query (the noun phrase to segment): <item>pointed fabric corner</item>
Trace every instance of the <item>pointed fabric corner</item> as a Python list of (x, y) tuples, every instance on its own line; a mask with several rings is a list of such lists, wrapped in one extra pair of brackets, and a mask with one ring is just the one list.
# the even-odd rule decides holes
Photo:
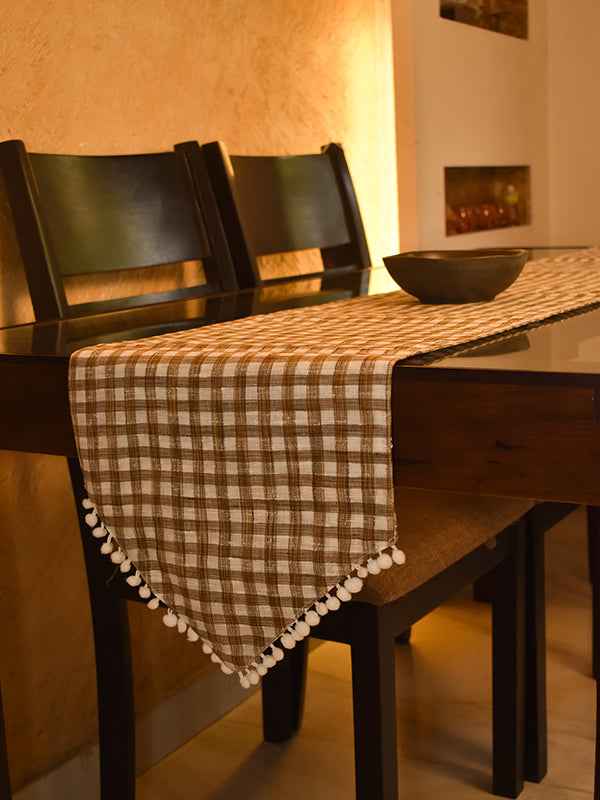
[[(298, 642), (306, 638), (326, 614), (336, 611), (362, 589), (363, 578), (390, 568), (394, 564), (401, 565), (405, 563), (405, 554), (393, 544), (387, 550), (376, 555), (334, 587), (296, 619), (267, 647), (251, 662), (237, 672), (240, 683), (246, 689), (258, 683), (268, 670), (284, 658), (285, 652), (294, 648)], [(181, 616), (153, 591), (142, 577), (140, 572), (99, 518), (97, 510), (89, 498), (85, 498), (81, 504), (87, 512), (85, 519), (93, 537), (97, 540), (100, 551), (116, 565), (128, 585), (137, 589), (140, 598), (150, 610), (162, 609), (162, 620), (166, 627), (175, 629), (181, 634), (186, 634), (188, 641), (200, 643), (203, 651), (215, 663), (219, 665), (222, 672), (229, 675), (235, 673), (235, 668), (222, 660), (213, 642), (201, 637), (188, 619)]]

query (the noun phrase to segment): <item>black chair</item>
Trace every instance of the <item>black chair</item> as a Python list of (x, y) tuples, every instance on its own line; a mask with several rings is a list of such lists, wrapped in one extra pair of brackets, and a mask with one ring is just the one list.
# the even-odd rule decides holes
[[(201, 158), (195, 161), (192, 181), (187, 158), (180, 147), (165, 153), (107, 156), (78, 156), (28, 153), (22, 140), (0, 142), (0, 164), (17, 235), (36, 320), (105, 314), (128, 308), (128, 325), (137, 324), (145, 336), (160, 333), (138, 321), (135, 309), (152, 304), (198, 297), (200, 314), (186, 324), (203, 325), (202, 310), (212, 303), (209, 321), (217, 321), (231, 311), (222, 296), (239, 288)], [(133, 682), (126, 601), (141, 599), (123, 580), (113, 580), (113, 569), (100, 552), (80, 511), (85, 490), (77, 459), (69, 459), (70, 475), (78, 509), (91, 605), (96, 657), (102, 797), (113, 800), (135, 797), (135, 760)], [(182, 262), (200, 262), (201, 271), (192, 270), (195, 281), (183, 286), (172, 280), (171, 285), (156, 291), (78, 303), (70, 302), (65, 286), (73, 276), (103, 276), (129, 274), (141, 268), (168, 265), (163, 271), (178, 273)], [(147, 271), (139, 282), (142, 293), (153, 278)], [(103, 322), (102, 329), (114, 327), (121, 317), (115, 314), (115, 324)]]
[[(241, 288), (281, 282), (285, 277), (262, 279), (258, 260), (263, 256), (319, 249), (324, 272), (303, 273), (302, 277), (319, 276), (327, 282), (323, 286), (334, 285), (333, 276), (370, 267), (371, 263), (367, 242), (355, 191), (343, 150), (338, 144), (329, 144), (316, 154), (281, 156), (249, 156), (229, 155), (223, 143), (214, 142), (202, 145), (202, 151), (238, 275)], [(187, 143), (188, 153), (195, 143)]]
[[(224, 238), (201, 159), (196, 160), (192, 181), (184, 151), (176, 147), (174, 151), (138, 155), (86, 156), (28, 153), (21, 140), (0, 142), (0, 164), (22, 256), (36, 321), (95, 313), (235, 290), (238, 286), (227, 244)], [(71, 302), (66, 289), (76, 276), (94, 276), (105, 283), (114, 275), (121, 279), (126, 273), (133, 280), (133, 270), (168, 265), (167, 275), (184, 262), (197, 262), (203, 268), (190, 285), (165, 287), (149, 293), (146, 286), (151, 279), (148, 269), (143, 277), (145, 287), (140, 294), (88, 302)]]
[[(350, 643), (352, 651), (356, 782), (358, 798), (397, 797), (395, 710), (394, 702), (393, 645), (417, 620), (476, 576), (468, 558), (476, 558), (486, 540), (517, 520), (531, 506), (518, 501), (404, 492), (397, 510), (400, 531), (405, 532), (418, 553), (426, 540), (428, 551), (442, 545), (449, 559), (443, 565), (429, 558), (424, 573), (416, 576), (406, 566), (369, 580), (372, 587), (312, 631), (315, 637)], [(329, 144), (318, 154), (294, 156), (251, 156), (229, 155), (223, 143), (215, 142), (201, 146), (224, 228), (243, 285), (263, 286), (291, 278), (261, 279), (258, 261), (264, 255), (319, 248), (324, 270), (316, 273), (326, 288), (341, 274), (363, 270), (371, 263), (359, 208), (344, 153), (339, 145)], [(287, 739), (299, 724), (302, 704), (305, 653), (299, 648), (263, 680), (263, 709), (266, 740), (277, 741)], [(540, 691), (544, 690), (539, 638), (528, 659), (530, 689), (527, 712), (531, 728), (527, 733), (526, 776), (539, 781), (544, 773), (545, 709)], [(512, 702), (505, 706), (497, 700), (505, 689), (495, 689), (496, 758), (494, 783), (497, 793), (515, 796), (519, 789), (523, 756), (500, 743), (512, 739), (512, 748), (524, 746), (514, 705), (510, 734), (502, 716)], [(525, 657), (505, 648), (506, 663), (499, 656), (494, 663), (497, 688), (503, 683), (504, 670), (515, 669), (516, 661)], [(540, 537), (534, 534), (533, 518), (527, 518), (528, 559), (539, 558)], [(495, 606), (495, 618), (516, 602), (513, 585)], [(529, 604), (538, 616), (536, 625), (544, 630), (538, 589), (537, 605)], [(185, 144), (193, 164), (195, 143)], [(481, 575), (494, 566), (487, 560), (484, 567), (478, 562)], [(497, 652), (500, 633), (498, 624), (493, 631)], [(506, 696), (517, 702), (514, 687)], [(540, 568), (531, 584), (540, 584)], [(455, 538), (456, 548), (442, 542)], [(410, 538), (413, 531), (419, 532), (415, 543)], [(533, 626), (533, 611), (528, 623)]]
[[(527, 750), (529, 734), (525, 728), (525, 609), (524, 582), (526, 530), (523, 518), (486, 542), (483, 530), (493, 531), (492, 517), (500, 527), (526, 510), (526, 504), (512, 508), (512, 516), (495, 498), (482, 498), (474, 502), (467, 496), (399, 490), (397, 510), (401, 544), (407, 555), (407, 564), (368, 578), (361, 593), (311, 630), (312, 637), (349, 644), (351, 649), (356, 798), (360, 799), (396, 800), (398, 794), (396, 717), (403, 712), (395, 705), (395, 666), (394, 649), (398, 635), (478, 577), (491, 571), (494, 589), (492, 602), (493, 682), (493, 790), (495, 794), (515, 798), (522, 789), (524, 776), (532, 778), (531, 759), (538, 756)], [(263, 678), (263, 713), (265, 738), (269, 741), (286, 741), (301, 724), (307, 645), (303, 641)]]

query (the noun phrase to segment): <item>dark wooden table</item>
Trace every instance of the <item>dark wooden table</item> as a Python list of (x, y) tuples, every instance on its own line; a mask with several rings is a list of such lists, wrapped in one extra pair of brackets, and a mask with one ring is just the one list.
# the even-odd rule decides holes
[[(600, 461), (600, 310), (573, 315), (554, 324), (527, 331), (461, 355), (458, 348), (408, 360), (395, 367), (393, 382), (394, 465), (399, 485), (595, 505), (600, 503), (600, 483), (594, 476)], [(277, 309), (348, 297), (357, 292), (356, 279), (348, 279), (344, 285), (327, 291), (293, 296), (295, 284), (281, 290), (277, 305), (263, 302), (258, 291), (151, 307), (140, 311), (120, 312), (57, 322), (29, 324), (0, 330), (0, 449), (72, 456), (76, 454), (68, 404), (67, 375), (69, 355), (77, 348), (100, 341), (131, 339)]]
[[(392, 399), (395, 482), (406, 487), (427, 488), (600, 506), (600, 480), (595, 476), (600, 462), (600, 310), (587, 310), (551, 324), (514, 334), (465, 353), (459, 348), (409, 360), (394, 367)], [(300, 290), (297, 282), (278, 287), (278, 302), (267, 302), (261, 290), (56, 322), (31, 324), (0, 330), (0, 449), (70, 456), (76, 455), (68, 404), (67, 375), (69, 355), (77, 348), (97, 342), (133, 339), (269, 311), (351, 297), (364, 292), (376, 270), (330, 283), (320, 291)]]
[(447, 355), (425, 367), (405, 365), (396, 369), (395, 380), (401, 391), (395, 392), (393, 410), (396, 477), (401, 485), (594, 505), (600, 502), (600, 483), (596, 477), (600, 461), (600, 309), (538, 328), (472, 352), (469, 356)]

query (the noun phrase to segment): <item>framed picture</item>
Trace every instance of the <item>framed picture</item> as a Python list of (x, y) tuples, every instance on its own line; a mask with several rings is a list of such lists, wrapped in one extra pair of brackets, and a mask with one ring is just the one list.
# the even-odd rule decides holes
[(528, 39), (528, 0), (440, 0), (440, 16), (447, 19), (456, 21), (524, 39)]

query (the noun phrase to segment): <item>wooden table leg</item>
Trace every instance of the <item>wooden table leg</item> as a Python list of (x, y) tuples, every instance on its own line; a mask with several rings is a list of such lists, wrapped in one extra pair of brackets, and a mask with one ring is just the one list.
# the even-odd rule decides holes
[(516, 798), (522, 790), (524, 781), (525, 729), (524, 716), (525, 674), (525, 615), (524, 576), (525, 532), (522, 525), (514, 525), (515, 530), (511, 538), (512, 555), (504, 560), (493, 570), (493, 588), (494, 594), (492, 611), (493, 651), (493, 793), (501, 796)]
[(525, 602), (526, 606), (525, 625), (526, 642), (525, 649), (525, 749), (524, 776), (527, 781), (540, 782), (547, 773), (547, 724), (546, 677), (545, 589), (544, 550), (545, 525), (538, 523), (534, 508), (526, 518), (525, 559)]
[(600, 662), (600, 636), (599, 632), (600, 622), (600, 506), (587, 506), (587, 524), (589, 571), (590, 582), (592, 587), (592, 673), (595, 679), (599, 678)]

